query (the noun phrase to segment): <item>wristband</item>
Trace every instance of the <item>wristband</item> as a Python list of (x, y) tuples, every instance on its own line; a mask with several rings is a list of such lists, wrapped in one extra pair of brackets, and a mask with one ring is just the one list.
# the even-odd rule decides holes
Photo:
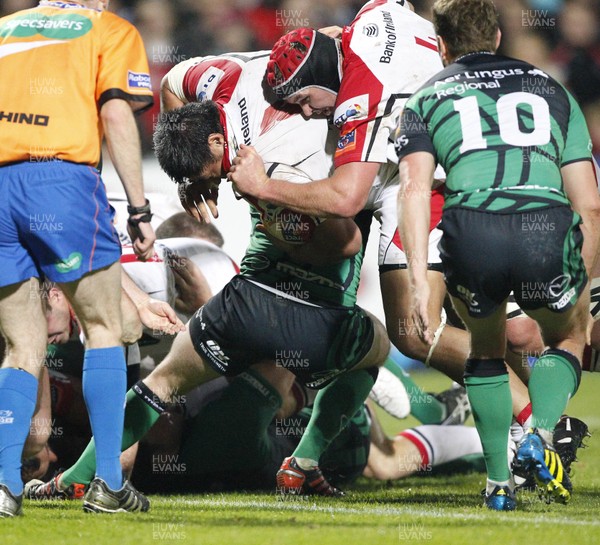
[(135, 228), (142, 222), (146, 223), (150, 223), (153, 216), (153, 214), (149, 213), (145, 213), (145, 214), (139, 217), (140, 218), (135, 218), (129, 217), (127, 221), (128, 225)]
[[(135, 207), (128, 205), (127, 207), (127, 211), (130, 216), (134, 215), (143, 214), (152, 216), (150, 204), (148, 199), (145, 199), (145, 205), (139, 207)], [(149, 219), (143, 221), (150, 221)]]

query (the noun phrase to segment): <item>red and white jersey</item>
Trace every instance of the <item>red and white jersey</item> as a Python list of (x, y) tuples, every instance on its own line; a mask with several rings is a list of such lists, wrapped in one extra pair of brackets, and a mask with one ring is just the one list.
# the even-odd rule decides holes
[(194, 101), (213, 100), (219, 108), (228, 149), (223, 161), (223, 169), (228, 171), (241, 143), (254, 146), (265, 162), (292, 165), (305, 172), (314, 180), (329, 176), (332, 161), (325, 151), (328, 128), (327, 121), (323, 119), (305, 119), (297, 111), (280, 103), (275, 107), (276, 98), (263, 82), (270, 51), (259, 51), (252, 53), (232, 53), (214, 56), (192, 58), (175, 66), (166, 76), (170, 90), (185, 103)]
[(123, 246), (123, 253), (121, 257), (121, 263), (125, 271), (140, 289), (155, 299), (168, 302), (173, 308), (177, 296), (174, 276), (169, 264), (169, 260), (175, 260), (179, 257), (187, 257), (199, 268), (206, 279), (213, 295), (219, 292), (231, 278), (239, 272), (239, 267), (221, 248), (208, 241), (195, 238), (182, 237), (178, 238), (159, 239), (154, 246), (156, 251), (154, 257), (145, 263), (137, 259), (131, 246)]
[(388, 145), (406, 100), (428, 79), (443, 68), (438, 53), (433, 25), (429, 22), (394, 0), (371, 0), (361, 9), (352, 23), (343, 30), (341, 46), (344, 57), (342, 68), (343, 75), (334, 113), (334, 122), (341, 132), (334, 159), (335, 167), (352, 162), (373, 162), (386, 163), (388, 159)]

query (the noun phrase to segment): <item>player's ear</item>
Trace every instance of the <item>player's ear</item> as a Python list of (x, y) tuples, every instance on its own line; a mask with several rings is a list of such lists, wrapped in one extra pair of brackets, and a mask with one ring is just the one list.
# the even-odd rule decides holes
[(495, 50), (497, 50), (500, 44), (501, 40), (501, 36), (502, 34), (500, 29), (497, 30), (496, 41)]
[(443, 64), (444, 64), (445, 67), (448, 63), (449, 65), (448, 58), (448, 50), (444, 40), (441, 36), (437, 35), (436, 37), (438, 46), (438, 51)]
[(225, 140), (223, 135), (219, 133), (211, 133), (208, 137), (208, 143), (209, 147), (217, 146), (219, 147), (223, 147), (225, 143)]

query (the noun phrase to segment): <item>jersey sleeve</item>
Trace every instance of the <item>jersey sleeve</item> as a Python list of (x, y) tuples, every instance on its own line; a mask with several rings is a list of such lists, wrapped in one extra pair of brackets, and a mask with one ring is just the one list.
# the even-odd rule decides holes
[(587, 160), (592, 160), (592, 142), (583, 113), (571, 94), (567, 92), (570, 106), (570, 112), (564, 148), (561, 157), (561, 167), (570, 163)]
[(174, 94), (185, 103), (207, 100), (211, 100), (223, 104), (229, 101), (242, 73), (242, 63), (236, 59), (220, 56), (211, 56), (207, 57), (199, 57), (185, 61), (175, 66), (167, 75), (169, 87)]
[(139, 111), (150, 107), (153, 103), (153, 95), (147, 58), (141, 36), (133, 25), (109, 12), (103, 13), (99, 58), (100, 56), (96, 90), (96, 99), (99, 108), (107, 101), (116, 98), (127, 100), (134, 111)]
[(387, 162), (387, 156), (386, 152), (389, 133), (380, 127), (381, 119), (379, 112), (379, 108), (383, 93), (383, 85), (369, 69), (358, 55), (353, 52), (347, 60), (348, 64), (344, 70), (344, 75), (338, 95), (334, 116), (334, 123), (340, 130), (340, 137), (335, 151), (334, 160), (336, 168), (344, 164), (352, 162)]
[(395, 142), (395, 148), (399, 160), (412, 153), (424, 151), (432, 154), (437, 161), (435, 149), (430, 135), (428, 131), (428, 126), (419, 112), (418, 101), (411, 99), (403, 111), (397, 131)]

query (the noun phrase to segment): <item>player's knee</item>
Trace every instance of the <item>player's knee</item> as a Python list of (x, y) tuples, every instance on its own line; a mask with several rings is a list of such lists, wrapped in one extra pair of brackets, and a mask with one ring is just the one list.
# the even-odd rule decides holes
[(508, 320), (506, 324), (506, 333), (508, 350), (518, 354), (531, 353), (539, 353), (544, 350), (544, 345), (541, 336), (538, 325), (533, 319), (520, 317)]
[(429, 348), (416, 333), (417, 332), (402, 334), (398, 333), (393, 338), (390, 331), (390, 337), (395, 346), (408, 358), (417, 360), (424, 361), (427, 356)]

